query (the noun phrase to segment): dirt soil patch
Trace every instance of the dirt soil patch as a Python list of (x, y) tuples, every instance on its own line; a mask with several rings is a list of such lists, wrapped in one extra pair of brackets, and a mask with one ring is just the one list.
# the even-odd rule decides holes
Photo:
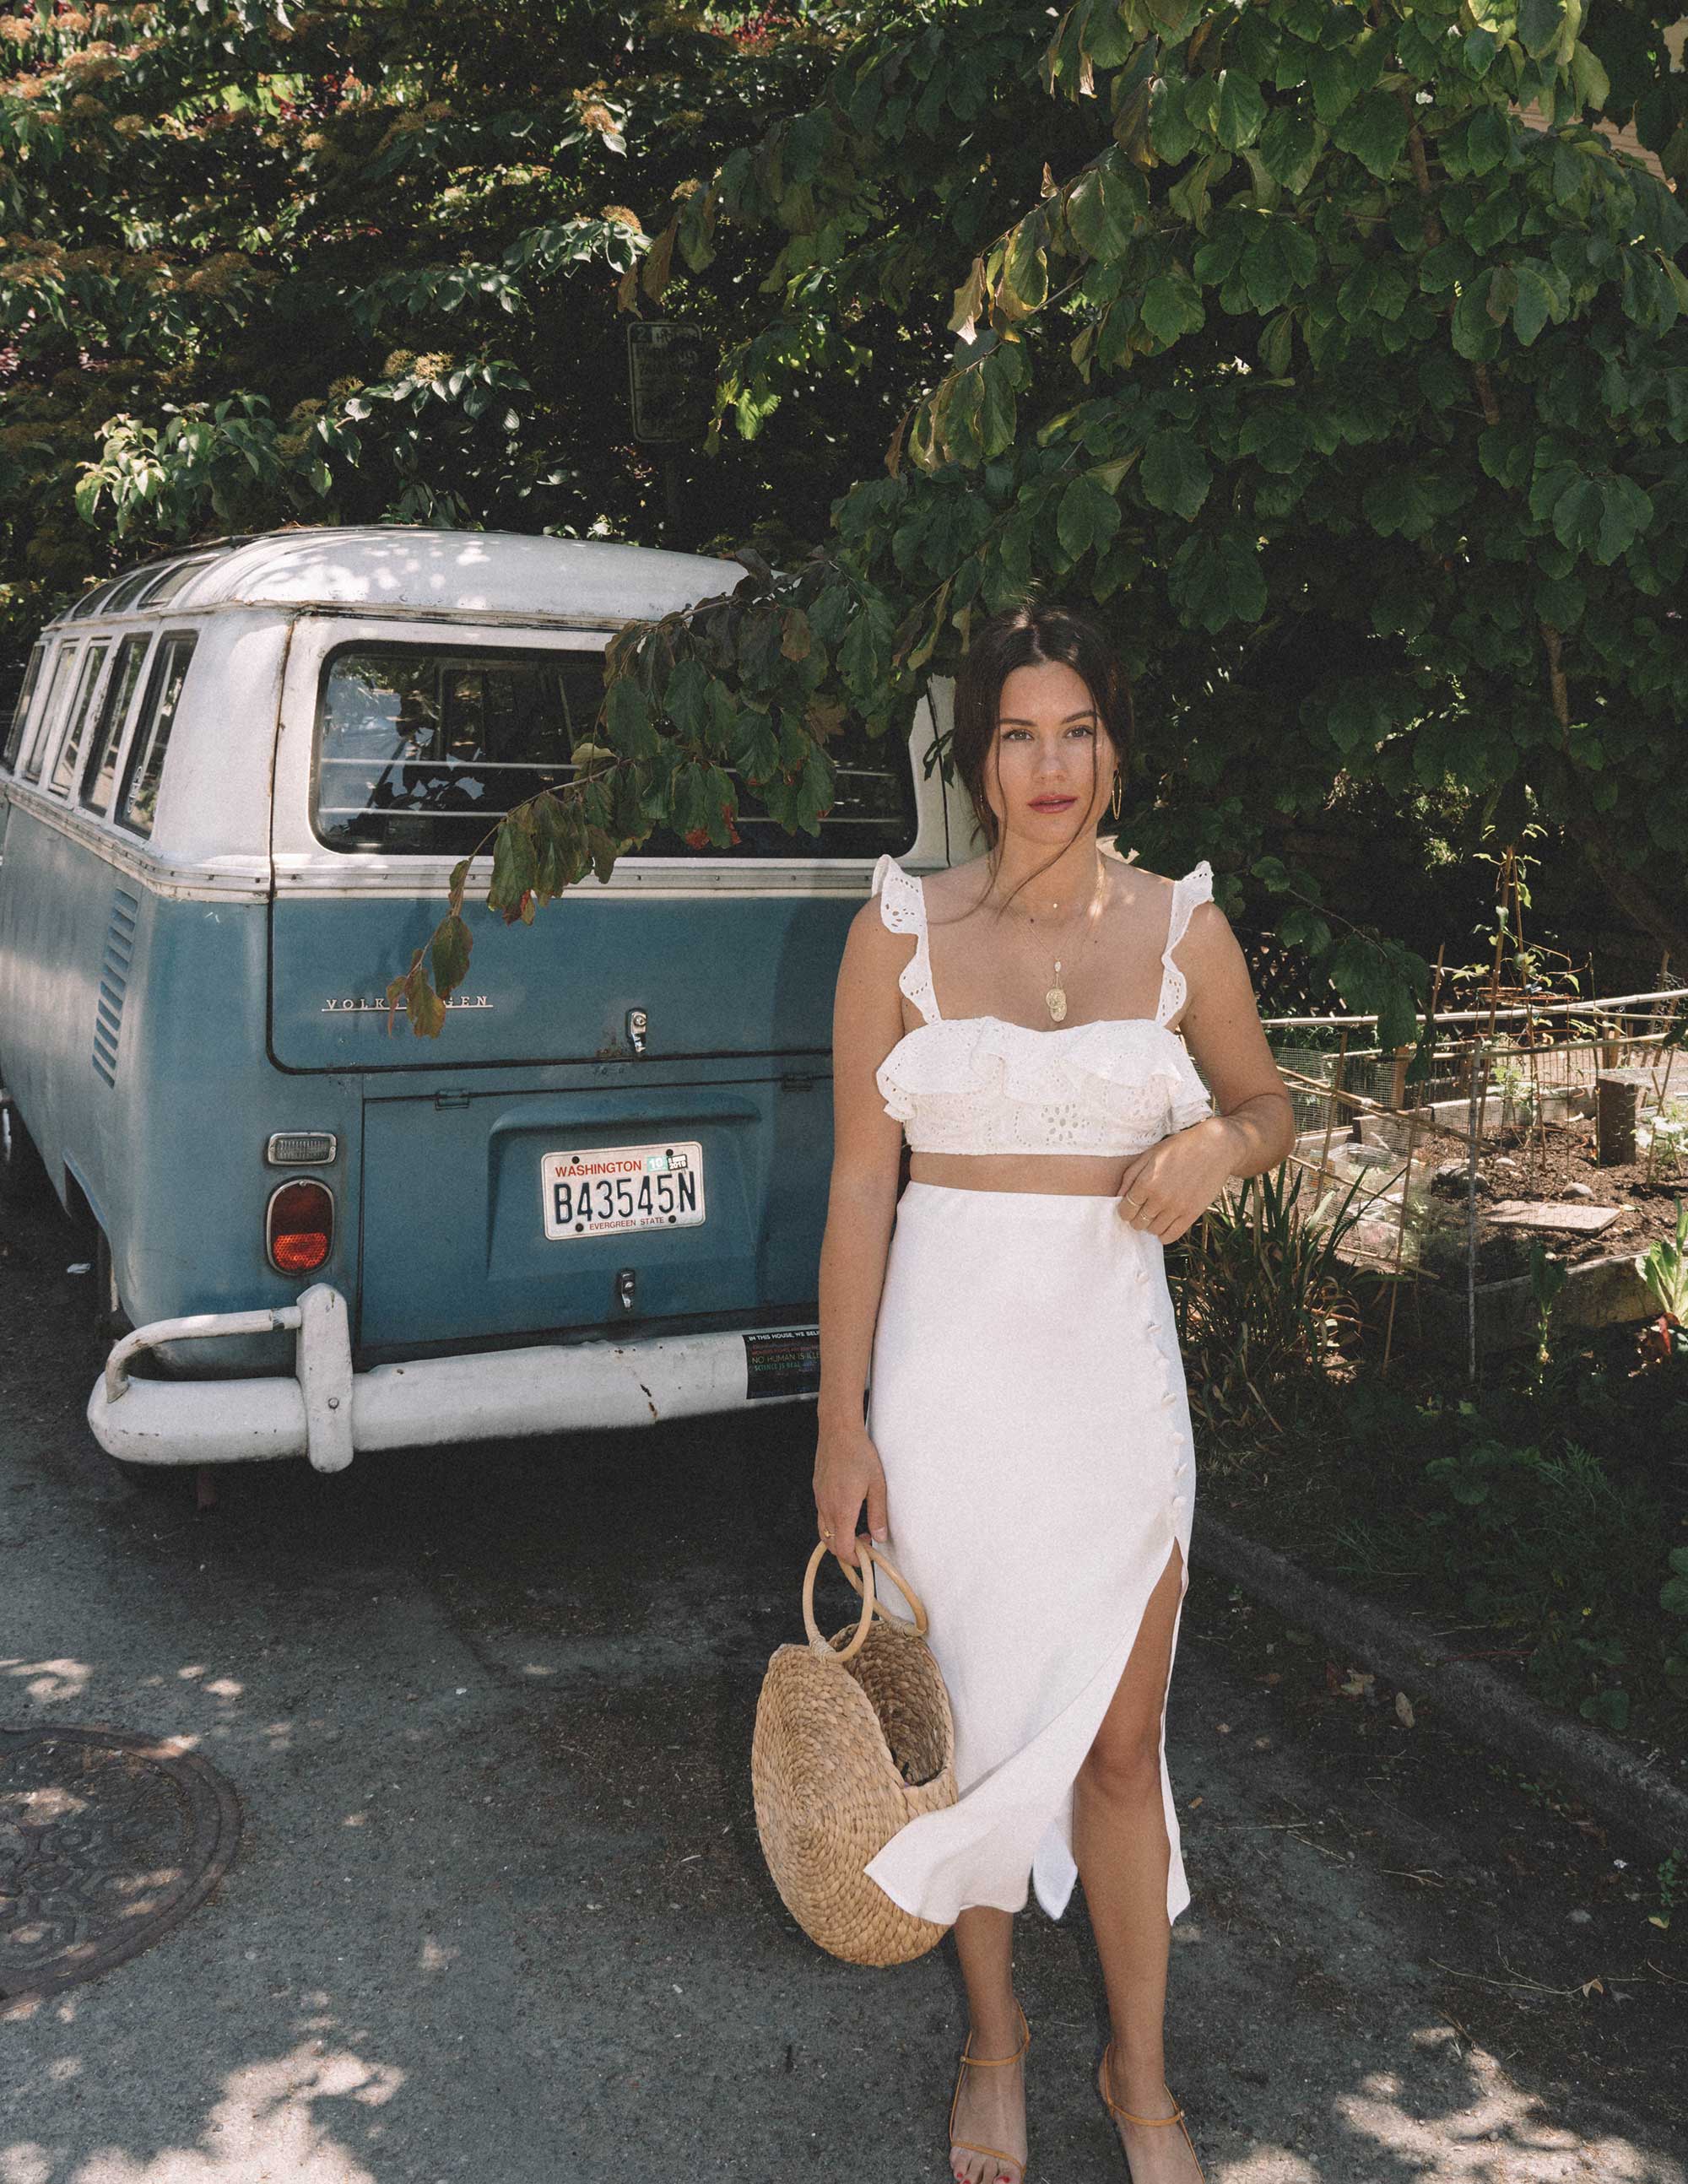
[[(1517, 1200), (1573, 1202), (1618, 1208), (1618, 1217), (1598, 1234), (1554, 1233), (1540, 1236), (1552, 1257), (1568, 1264), (1645, 1251), (1654, 1240), (1674, 1234), (1676, 1198), (1688, 1195), (1688, 1177), (1661, 1159), (1650, 1176), (1646, 1162), (1602, 1167), (1596, 1162), (1593, 1124), (1546, 1125), (1533, 1131), (1510, 1130), (1481, 1145), (1476, 1187), (1479, 1223), (1477, 1273), (1480, 1280), (1507, 1279), (1525, 1270), (1533, 1232), (1490, 1226), (1483, 1218), (1487, 1209)], [(1443, 1252), (1455, 1244), (1463, 1262), (1462, 1219), (1467, 1186), (1464, 1162), (1455, 1156), (1439, 1165), (1432, 1187), (1432, 1201), (1445, 1222)]]

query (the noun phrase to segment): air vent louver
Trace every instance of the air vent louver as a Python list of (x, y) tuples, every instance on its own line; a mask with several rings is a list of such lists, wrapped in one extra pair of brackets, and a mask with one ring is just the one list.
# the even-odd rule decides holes
[(92, 1052), (92, 1067), (108, 1084), (114, 1084), (121, 1018), (134, 944), (139, 901), (120, 888), (115, 892), (101, 967)]

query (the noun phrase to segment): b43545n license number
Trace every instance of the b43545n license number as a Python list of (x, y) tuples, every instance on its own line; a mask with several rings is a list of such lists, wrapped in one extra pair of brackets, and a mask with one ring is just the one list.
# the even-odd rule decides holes
[(557, 1240), (640, 1229), (702, 1224), (705, 1217), (702, 1148), (697, 1141), (588, 1149), (542, 1156), (542, 1210), (545, 1238)]

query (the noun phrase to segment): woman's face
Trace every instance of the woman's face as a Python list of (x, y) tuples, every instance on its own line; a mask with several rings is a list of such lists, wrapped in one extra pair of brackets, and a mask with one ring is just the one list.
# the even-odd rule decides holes
[(1111, 796), (1117, 758), (1088, 686), (1074, 669), (1064, 663), (1045, 661), (1012, 669), (1001, 685), (996, 733), (985, 769), (985, 794), (1005, 835), (1011, 833), (1040, 846), (1062, 844), (1094, 832)]

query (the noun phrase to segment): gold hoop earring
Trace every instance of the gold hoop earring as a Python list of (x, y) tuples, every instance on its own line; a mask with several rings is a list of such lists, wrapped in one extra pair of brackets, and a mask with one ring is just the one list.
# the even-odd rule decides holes
[(1110, 809), (1111, 816), (1117, 819), (1120, 815), (1123, 808), (1123, 774), (1117, 768), (1115, 777)]

